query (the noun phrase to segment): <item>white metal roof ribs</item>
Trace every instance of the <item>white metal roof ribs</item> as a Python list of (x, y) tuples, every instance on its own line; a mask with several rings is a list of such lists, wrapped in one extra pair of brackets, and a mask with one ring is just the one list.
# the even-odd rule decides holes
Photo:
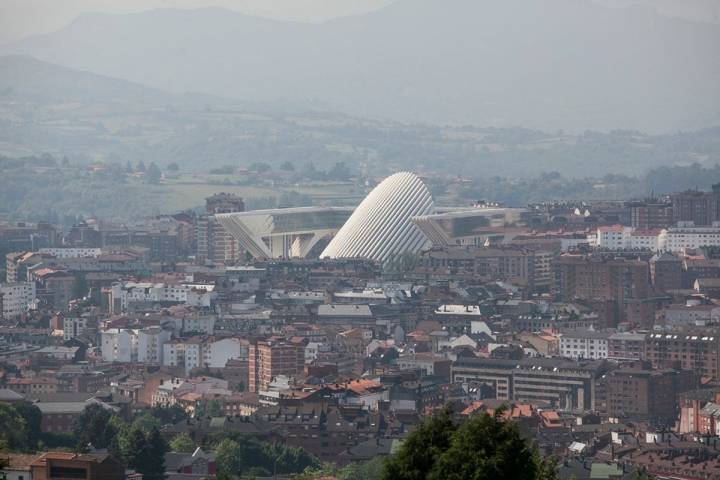
[(394, 256), (406, 252), (416, 252), (426, 243), (426, 239), (418, 227), (411, 221), (411, 217), (430, 214), (433, 206), (432, 196), (420, 178), (409, 172), (399, 172), (385, 179), (370, 192), (322, 253), (320, 257), (339, 258), (367, 258), (383, 262), (389, 260)]

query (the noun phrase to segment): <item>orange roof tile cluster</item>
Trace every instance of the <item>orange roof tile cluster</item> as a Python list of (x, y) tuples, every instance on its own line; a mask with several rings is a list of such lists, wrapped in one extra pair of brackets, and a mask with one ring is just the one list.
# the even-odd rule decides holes
[[(505, 408), (502, 413), (502, 418), (509, 419), (514, 419), (524, 417), (531, 417), (535, 414), (532, 405), (524, 403), (514, 403), (504, 405)], [(482, 401), (474, 401), (460, 413), (462, 415), (467, 416), (480, 413), (486, 413), (494, 416), (496, 409), (491, 407)]]
[(562, 423), (561, 423), (559, 415), (556, 411), (548, 410), (550, 411), (544, 411), (540, 412), (540, 416), (544, 426), (547, 428), (558, 428), (562, 427)]
[(369, 394), (382, 387), (382, 383), (367, 379), (358, 379), (345, 383), (331, 384), (325, 385), (328, 389), (336, 391), (347, 390), (352, 392), (357, 395), (362, 395)]

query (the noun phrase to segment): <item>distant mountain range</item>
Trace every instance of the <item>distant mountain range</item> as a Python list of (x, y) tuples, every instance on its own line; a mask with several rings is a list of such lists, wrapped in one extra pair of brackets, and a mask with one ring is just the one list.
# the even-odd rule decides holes
[(382, 121), (308, 109), (283, 103), (253, 103), (200, 94), (175, 94), (127, 81), (79, 71), (24, 56), (0, 56), (0, 156), (21, 157), (49, 153), (59, 159), (67, 156), (74, 165), (102, 162), (121, 164), (154, 161), (162, 166), (174, 162), (192, 171), (206, 173), (214, 167), (247, 167), (259, 161), (278, 169), (286, 161), (304, 169), (311, 161), (316, 168), (326, 170), (343, 161), (355, 171), (381, 175), (405, 169), (442, 175), (463, 175), (489, 182), (495, 175), (519, 179), (554, 171), (569, 177), (604, 177), (610, 173), (638, 175), (662, 166), (698, 164), (711, 167), (720, 163), (720, 127), (676, 134), (652, 136), (629, 131), (616, 131), (609, 133), (587, 132), (580, 135), (515, 128), (450, 127)]
[(157, 10), (125, 15), (85, 14), (59, 32), (29, 38), (0, 48), (0, 54), (24, 54), (78, 69), (123, 79), (174, 92), (195, 92), (256, 101), (285, 99), (364, 116), (415, 122), (509, 126), (519, 125), (547, 130), (626, 129), (669, 131), (720, 124), (720, 25), (668, 18), (642, 6), (616, 10), (581, 0), (400, 0), (376, 12), (313, 24), (260, 19), (217, 8), (190, 10)]
[(135, 103), (146, 102), (158, 105), (171, 101), (173, 96), (163, 91), (128, 81), (75, 70), (26, 56), (0, 56), (0, 98), (11, 98), (36, 103), (73, 102)]

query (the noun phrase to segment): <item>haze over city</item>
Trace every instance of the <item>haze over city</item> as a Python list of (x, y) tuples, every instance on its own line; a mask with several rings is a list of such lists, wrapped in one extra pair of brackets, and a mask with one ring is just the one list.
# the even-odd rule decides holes
[(23, 480), (275, 480), (476, 480), (655, 479), (720, 480), (720, 29), (719, 0), (4, 0), (0, 2), (0, 479)]

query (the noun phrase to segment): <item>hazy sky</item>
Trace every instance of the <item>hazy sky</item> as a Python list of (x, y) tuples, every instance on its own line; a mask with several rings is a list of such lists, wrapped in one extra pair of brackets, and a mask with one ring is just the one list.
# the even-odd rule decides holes
[(0, 0), (0, 43), (12, 41), (31, 34), (46, 33), (59, 29), (70, 22), (81, 13), (90, 11), (99, 12), (124, 13), (159, 8), (194, 8), (212, 6), (223, 7), (254, 15), (305, 21), (319, 21), (334, 17), (362, 13), (385, 6), (395, 0)]
[[(0, 0), (0, 43), (5, 43), (33, 34), (48, 33), (62, 28), (83, 12), (98, 12), (125, 13), (165, 7), (190, 8), (213, 6), (228, 8), (244, 13), (275, 18), (308, 21), (320, 21), (339, 16), (363, 13), (383, 7), (396, 0)], [(720, 0), (591, 0), (608, 6), (623, 7), (632, 4), (652, 5), (662, 13), (672, 16), (684, 17), (693, 20), (720, 23)]]

